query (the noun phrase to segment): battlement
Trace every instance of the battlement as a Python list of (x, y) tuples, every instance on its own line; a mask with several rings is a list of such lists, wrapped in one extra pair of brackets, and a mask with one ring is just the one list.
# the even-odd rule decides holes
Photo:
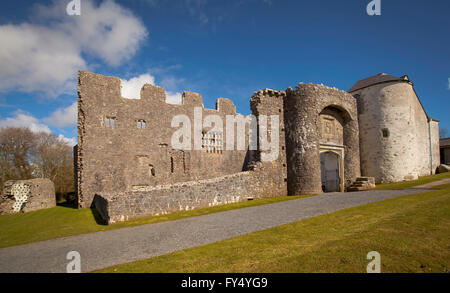
[[(89, 95), (89, 100), (95, 99), (97, 103), (101, 102), (105, 104), (109, 103), (113, 104), (122, 103), (128, 103), (133, 104), (140, 103), (165, 104), (173, 106), (201, 107), (204, 108), (203, 102), (201, 94), (188, 91), (183, 92), (181, 102), (181, 104), (176, 104), (168, 103), (166, 99), (167, 97), (165, 89), (162, 87), (150, 84), (144, 84), (141, 89), (139, 99), (123, 97), (121, 92), (122, 82), (120, 78), (93, 73), (86, 71), (79, 71), (79, 95), (81, 99)], [(216, 101), (216, 106), (215, 110), (219, 112), (232, 115), (232, 114), (236, 114), (236, 107), (230, 99), (224, 98), (218, 98)], [(207, 109), (211, 110), (215, 109)]]
[(276, 98), (281, 97), (281, 98), (285, 96), (287, 94), (283, 91), (279, 91), (271, 89), (266, 88), (255, 92), (254, 93), (251, 99), (261, 97), (261, 96), (265, 96), (276, 97)]

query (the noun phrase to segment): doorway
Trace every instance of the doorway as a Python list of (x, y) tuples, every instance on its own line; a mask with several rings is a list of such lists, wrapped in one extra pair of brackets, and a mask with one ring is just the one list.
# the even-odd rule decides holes
[(340, 185), (340, 159), (339, 155), (333, 152), (327, 151), (329, 152), (324, 152), (320, 154), (321, 168), (321, 172), (322, 188), (324, 192), (337, 192), (341, 191)]

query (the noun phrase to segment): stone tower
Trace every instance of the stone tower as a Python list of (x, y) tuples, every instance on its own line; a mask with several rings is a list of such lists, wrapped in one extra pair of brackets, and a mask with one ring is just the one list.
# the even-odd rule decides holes
[(438, 156), (439, 152), (435, 142), (438, 138), (438, 122), (428, 117), (414, 90), (413, 84), (406, 75), (399, 78), (383, 73), (359, 81), (348, 91), (356, 98), (358, 105), (358, 115), (360, 134), (361, 168), (363, 176), (376, 177), (376, 183), (385, 183), (416, 179), (420, 176), (432, 174), (439, 164)]
[(360, 174), (359, 135), (357, 115), (357, 105), (355, 99), (346, 92), (321, 85), (307, 84), (299, 84), (296, 89), (288, 88), (286, 92), (285, 105), (286, 144), (287, 148), (288, 190), (290, 195), (320, 193), (324, 191), (344, 191)]

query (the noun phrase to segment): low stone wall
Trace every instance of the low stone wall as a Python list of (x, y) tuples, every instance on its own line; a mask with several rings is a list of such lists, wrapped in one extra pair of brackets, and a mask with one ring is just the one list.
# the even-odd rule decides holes
[(208, 207), (226, 204), (248, 200), (248, 198), (257, 198), (286, 195), (286, 184), (282, 178), (273, 173), (271, 178), (266, 177), (273, 168), (269, 165), (266, 166), (258, 165), (255, 170), (228, 175), (210, 179), (159, 186), (132, 191), (123, 192), (115, 194), (99, 194), (95, 196), (93, 204), (103, 220), (107, 224), (128, 220), (144, 216), (155, 216), (180, 211), (185, 211), (203, 207)]
[(13, 180), (5, 182), (2, 194), (0, 198), (0, 214), (6, 214), (23, 213), (43, 209), (55, 207), (56, 205), (55, 189), (52, 181), (48, 179), (40, 179), (20, 180)]

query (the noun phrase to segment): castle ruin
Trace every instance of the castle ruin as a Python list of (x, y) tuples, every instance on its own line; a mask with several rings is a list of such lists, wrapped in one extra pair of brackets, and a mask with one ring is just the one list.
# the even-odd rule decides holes
[[(360, 81), (348, 92), (322, 85), (301, 84), (283, 91), (265, 89), (255, 93), (250, 100), (250, 107), (256, 120), (258, 135), (264, 134), (269, 141), (278, 140), (276, 156), (271, 160), (261, 159), (270, 152), (258, 139), (256, 149), (250, 148), (251, 123), (244, 124), (245, 140), (244, 148), (236, 148), (236, 138), (229, 143), (227, 134), (239, 132), (237, 123), (227, 123), (218, 131), (211, 131), (214, 122), (188, 126), (192, 132), (201, 135), (201, 147), (190, 149), (173, 148), (172, 137), (179, 127), (174, 127), (172, 118), (178, 115), (194, 120), (196, 115), (201, 117), (218, 116), (224, 121), (230, 116), (241, 117), (231, 100), (223, 98), (217, 100), (215, 109), (204, 109), (201, 95), (185, 91), (180, 105), (166, 103), (166, 94), (163, 88), (147, 84), (141, 89), (141, 99), (126, 99), (121, 96), (121, 80), (80, 70), (78, 97), (78, 145), (75, 149), (78, 204), (80, 208), (95, 207), (107, 224), (147, 215), (156, 215), (246, 200), (250, 198), (310, 194), (348, 190), (360, 176), (373, 177), (377, 183), (383, 183), (414, 179), (419, 176), (433, 174), (439, 164), (439, 145), (438, 122), (426, 114), (407, 76), (397, 78), (383, 73)], [(278, 117), (278, 127), (274, 128), (274, 117)], [(192, 146), (196, 143), (193, 135), (189, 139)]]

